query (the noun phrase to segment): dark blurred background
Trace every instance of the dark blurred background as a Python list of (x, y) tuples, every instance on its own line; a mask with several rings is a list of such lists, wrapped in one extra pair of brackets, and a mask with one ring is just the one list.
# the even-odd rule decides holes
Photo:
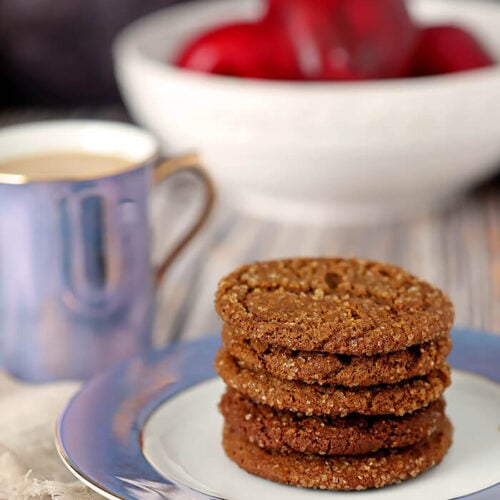
[(118, 91), (114, 82), (110, 48), (114, 36), (126, 25), (136, 18), (155, 10), (179, 2), (175, 0), (0, 0), (0, 108), (26, 106), (60, 106), (89, 105), (113, 103), (119, 100)]

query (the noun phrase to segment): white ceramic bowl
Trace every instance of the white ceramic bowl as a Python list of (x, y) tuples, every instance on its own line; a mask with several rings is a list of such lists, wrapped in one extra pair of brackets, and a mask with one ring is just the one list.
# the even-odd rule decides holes
[[(124, 30), (117, 38), (114, 49), (118, 82), (131, 114), (138, 122), (156, 133), (172, 155), (196, 148), (202, 154), (224, 197), (254, 213), (302, 222), (353, 221), (397, 215), (438, 205), (491, 174), (500, 162), (500, 66), (447, 76), (354, 83), (310, 83), (257, 81), (200, 74), (179, 69), (167, 63), (186, 41), (207, 27), (235, 19), (252, 19), (260, 14), (261, 3), (257, 0), (213, 0), (170, 7), (138, 20)], [(500, 61), (500, 4), (479, 0), (414, 0), (410, 5), (416, 17), (427, 22), (456, 22), (472, 30)]]

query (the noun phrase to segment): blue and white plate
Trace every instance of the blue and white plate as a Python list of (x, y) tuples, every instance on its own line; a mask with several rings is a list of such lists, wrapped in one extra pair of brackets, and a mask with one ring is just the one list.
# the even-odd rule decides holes
[(224, 388), (213, 369), (213, 357), (221, 342), (215, 337), (172, 345), (165, 349), (137, 357), (88, 382), (67, 405), (58, 421), (56, 443), (62, 460), (74, 475), (94, 490), (109, 499), (146, 500), (169, 499), (292, 500), (337, 498), (376, 499), (421, 499), (446, 500), (465, 496), (475, 500), (499, 500), (500, 494), (500, 337), (484, 333), (455, 329), (453, 333), (454, 347), (449, 359), (453, 367), (453, 385), (446, 391), (447, 410), (455, 427), (454, 444), (441, 464), (415, 479), (382, 489), (351, 493), (308, 490), (281, 485), (253, 476), (240, 469), (225, 456), (221, 446), (222, 419), (217, 410), (217, 404)]

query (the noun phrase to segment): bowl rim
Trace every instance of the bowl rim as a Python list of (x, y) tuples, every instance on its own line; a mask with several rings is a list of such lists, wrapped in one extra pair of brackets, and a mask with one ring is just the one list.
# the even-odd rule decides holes
[[(113, 57), (117, 66), (127, 58), (131, 58), (144, 64), (165, 75), (174, 75), (190, 83), (203, 85), (207, 84), (243, 90), (254, 89), (274, 91), (301, 92), (333, 91), (348, 92), (354, 91), (359, 92), (364, 90), (370, 92), (379, 91), (383, 92), (406, 89), (411, 90), (427, 88), (440, 89), (449, 85), (455, 85), (460, 82), (467, 83), (475, 83), (496, 77), (500, 78), (500, 57), (493, 66), (453, 73), (420, 77), (405, 77), (356, 81), (311, 81), (273, 80), (245, 78), (205, 73), (180, 68), (167, 61), (161, 61), (144, 53), (138, 46), (137, 42), (149, 28), (150, 23), (158, 16), (164, 16), (173, 11), (181, 12), (193, 8), (194, 0), (167, 6), (145, 15), (133, 21), (126, 26), (115, 36), (112, 46)], [(421, 3), (430, 2), (457, 6), (457, 3), (471, 7), (486, 10), (485, 15), (489, 15), (493, 11), (500, 17), (500, 2), (492, 0), (427, 0), (410, 0)], [(209, 0), (211, 4), (228, 3), (235, 0)]]

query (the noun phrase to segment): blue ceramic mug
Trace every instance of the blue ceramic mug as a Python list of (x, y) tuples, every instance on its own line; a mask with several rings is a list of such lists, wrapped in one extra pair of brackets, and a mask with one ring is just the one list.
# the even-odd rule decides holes
[[(148, 132), (127, 124), (99, 121), (78, 120), (34, 123), (3, 128), (0, 132), (0, 345), (1, 365), (17, 377), (34, 381), (46, 381), (60, 379), (86, 379), (115, 363), (151, 347), (154, 303), (154, 289), (172, 260), (206, 220), (215, 199), (212, 183), (194, 155), (161, 161), (157, 140)], [(188, 168), (204, 182), (207, 192), (205, 205), (198, 219), (155, 273), (150, 262), (150, 227), (148, 208), (153, 185), (173, 173)]]

